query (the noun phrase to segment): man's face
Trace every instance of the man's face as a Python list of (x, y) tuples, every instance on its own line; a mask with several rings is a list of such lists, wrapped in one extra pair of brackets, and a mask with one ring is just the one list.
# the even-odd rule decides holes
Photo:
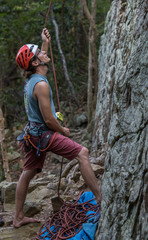
[(47, 55), (45, 51), (41, 51), (39, 48), (36, 53), (36, 55), (39, 59), (40, 61), (46, 63), (50, 62), (50, 59)]

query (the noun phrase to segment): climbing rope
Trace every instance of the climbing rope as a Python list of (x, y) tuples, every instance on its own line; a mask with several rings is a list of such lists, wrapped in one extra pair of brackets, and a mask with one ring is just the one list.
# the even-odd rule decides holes
[(44, 28), (46, 28), (46, 24), (48, 19), (49, 14), (52, 2), (52, 0), (51, 0), (49, 4), (48, 10), (46, 16), (45, 25), (44, 23)]
[[(60, 104), (59, 95), (57, 83), (57, 80), (56, 75), (54, 62), (52, 48), (50, 39), (48, 38), (50, 48), (51, 58), (52, 62), (53, 72), (55, 83), (56, 91), (57, 95), (57, 99), (58, 103), (59, 111), (61, 114), (61, 108)], [(60, 185), (62, 172), (63, 162), (64, 158), (62, 157), (60, 172), (58, 187), (58, 192), (57, 190), (58, 194), (59, 199), (60, 197), (60, 192), (59, 194), (60, 189)], [(45, 25), (44, 23), (44, 28), (46, 28), (47, 21), (49, 14), (52, 2), (52, 0), (51, 0), (49, 4), (48, 10), (46, 16)], [(66, 122), (64, 119), (64, 124), (66, 128)]]
[[(57, 98), (59, 108), (59, 112), (61, 112), (61, 110), (59, 96), (57, 84), (57, 81), (55, 69), (53, 55), (52, 48), (50, 38), (48, 38), (50, 49), (52, 64), (53, 68), (53, 72), (55, 83), (56, 88)], [(45, 29), (46, 27), (46, 25), (50, 10), (52, 2), (52, 0), (51, 0), (49, 6), (47, 13), (45, 22), (44, 27)]]
[[(80, 232), (82, 228), (82, 224), (87, 222), (89, 219), (94, 217), (99, 214), (100, 209), (100, 205), (93, 204), (91, 203), (92, 199), (83, 203), (78, 203), (79, 200), (81, 196), (82, 192), (79, 195), (77, 200), (71, 203), (67, 203), (63, 202), (63, 204), (59, 211), (48, 218), (40, 229), (40, 230), (36, 238), (36, 240), (48, 239), (53, 240), (63, 240), (68, 239), (73, 237)], [(56, 89), (59, 108), (59, 112), (61, 112), (58, 89), (54, 64), (52, 49), (50, 40), (49, 38), (49, 42), (51, 55), (53, 70), (54, 77)], [(62, 158), (60, 174), (58, 188), (58, 196), (60, 199), (60, 192), (59, 194), (61, 177), (62, 172), (63, 158)], [(51, 0), (49, 6), (44, 27), (46, 27), (46, 25), (51, 5), (52, 1), (53, 0)], [(87, 214), (90, 210), (91, 214)], [(65, 123), (65, 128), (66, 126), (66, 121)]]
[[(45, 222), (41, 228), (38, 235), (37, 234), (36, 240), (48, 239), (53, 240), (63, 240), (68, 239), (73, 237), (80, 232), (82, 228), (82, 224), (87, 222), (88, 220), (89, 219), (99, 215), (100, 207), (100, 205), (95, 205), (90, 202), (94, 200), (95, 199), (92, 199), (83, 203), (78, 203), (79, 200), (82, 193), (83, 192), (81, 192), (78, 197), (78, 198), (75, 202), (71, 203), (66, 203), (64, 202), (59, 212), (55, 213), (52, 217)], [(91, 213), (87, 215), (88, 211), (91, 211)]]

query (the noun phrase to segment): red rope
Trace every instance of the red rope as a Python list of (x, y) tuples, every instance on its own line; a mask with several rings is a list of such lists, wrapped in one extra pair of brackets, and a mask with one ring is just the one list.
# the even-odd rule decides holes
[[(37, 234), (36, 240), (46, 239), (57, 240), (63, 240), (68, 239), (73, 237), (80, 232), (82, 228), (82, 224), (87, 222), (87, 220), (93, 217), (95, 217), (95, 215), (99, 214), (100, 206), (101, 205), (95, 205), (91, 203), (92, 199), (86, 202), (82, 203), (78, 203), (78, 201), (82, 193), (83, 192), (81, 192), (78, 198), (75, 202), (71, 203), (64, 203), (59, 212), (55, 213), (51, 218), (47, 220), (43, 226), (41, 228), (38, 235)], [(88, 215), (87, 214), (88, 210), (94, 212)]]
[[(55, 83), (56, 88), (57, 98), (59, 108), (59, 112), (61, 112), (61, 110), (59, 96), (57, 84), (56, 74), (55, 69), (53, 56), (51, 42), (49, 38), (48, 38), (50, 49), (52, 64), (53, 68), (53, 72)], [(49, 6), (47, 13), (45, 22), (44, 27), (45, 29), (46, 27), (46, 25), (50, 10), (52, 2), (52, 0), (51, 0)]]
[[(57, 99), (59, 108), (59, 112), (61, 112), (61, 110), (59, 96), (57, 84), (56, 76), (54, 64), (53, 56), (51, 44), (51, 41), (49, 40), (50, 49), (52, 62), (53, 70), (54, 77), (56, 90), (57, 95)], [(61, 165), (59, 179), (58, 187), (57, 194), (58, 192), (58, 197), (60, 197), (60, 191), (59, 193), (60, 189), (61, 177), (62, 173), (63, 161), (64, 158), (62, 157)], [(66, 123), (64, 120), (64, 122), (66, 128)]]
[[(66, 203), (64, 202), (59, 212), (55, 213), (51, 218), (49, 218), (41, 228), (38, 235), (37, 234), (36, 240), (46, 239), (57, 240), (64, 240), (73, 237), (81, 231), (83, 223), (87, 222), (88, 219), (93, 217), (98, 213), (100, 209), (100, 205), (95, 205), (90, 202), (94, 199), (91, 199), (91, 200), (84, 203), (78, 203), (78, 201), (82, 193), (81, 192), (78, 198), (75, 202), (71, 203)], [(52, 49), (50, 39), (49, 40), (50, 50), (51, 54), (51, 58), (53, 67), (53, 71), (56, 89), (59, 108), (59, 112), (61, 112), (58, 90), (56, 76), (54, 64)], [(62, 159), (59, 182), (58, 189), (58, 196), (59, 198), (59, 193), (61, 177), (63, 158)], [(52, 1), (53, 0), (51, 0), (46, 17), (45, 26), (46, 28), (46, 24), (48, 17)], [(88, 211), (92, 211), (94, 213), (87, 215), (87, 214)], [(65, 125), (66, 127), (66, 122)]]
[[(53, 72), (55, 83), (56, 90), (57, 96), (58, 105), (59, 109), (59, 112), (61, 112), (61, 108), (60, 104), (59, 95), (57, 83), (57, 81), (55, 69), (53, 55), (51, 43), (50, 39), (48, 39), (50, 48), (51, 58), (52, 62)], [(60, 192), (59, 194), (60, 189), (60, 185), (62, 172), (63, 160), (63, 156), (62, 159), (60, 173), (59, 179), (58, 190), (58, 197), (60, 197)], [(52, 2), (52, 0), (51, 0), (49, 6), (47, 13), (45, 22), (44, 27), (45, 29), (47, 21), (49, 14)], [(66, 122), (64, 119), (64, 124), (66, 128)]]
[(44, 28), (46, 28), (46, 24), (48, 19), (49, 14), (52, 2), (52, 0), (51, 0), (49, 6), (48, 11), (46, 16), (45, 25), (44, 23)]
[(54, 77), (56, 89), (57, 97), (59, 109), (59, 112), (61, 112), (61, 110), (59, 96), (57, 84), (57, 81), (56, 76), (54, 63), (52, 49), (51, 45), (51, 41), (49, 39), (50, 50), (51, 54), (51, 58), (52, 62), (53, 70)]

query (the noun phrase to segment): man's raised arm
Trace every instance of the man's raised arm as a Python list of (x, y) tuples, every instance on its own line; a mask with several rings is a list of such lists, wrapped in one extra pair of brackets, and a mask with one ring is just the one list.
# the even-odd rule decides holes
[(50, 37), (49, 31), (45, 28), (44, 28), (41, 35), (42, 39), (42, 45), (41, 50), (46, 52), (47, 55), (48, 53), (48, 48), (49, 42), (51, 38)]

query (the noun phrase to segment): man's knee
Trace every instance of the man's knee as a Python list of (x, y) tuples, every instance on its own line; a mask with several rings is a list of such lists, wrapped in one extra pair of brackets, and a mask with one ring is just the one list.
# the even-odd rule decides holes
[(83, 147), (82, 150), (82, 154), (88, 156), (89, 154), (89, 150), (85, 147)]
[(36, 169), (32, 169), (34, 170), (27, 170), (22, 172), (23, 177), (27, 180), (26, 181), (30, 182), (31, 180), (37, 173)]
[(89, 160), (88, 155), (89, 157), (89, 152), (87, 148), (85, 147), (83, 147), (77, 157), (78, 161), (83, 160), (84, 161), (85, 160)]

